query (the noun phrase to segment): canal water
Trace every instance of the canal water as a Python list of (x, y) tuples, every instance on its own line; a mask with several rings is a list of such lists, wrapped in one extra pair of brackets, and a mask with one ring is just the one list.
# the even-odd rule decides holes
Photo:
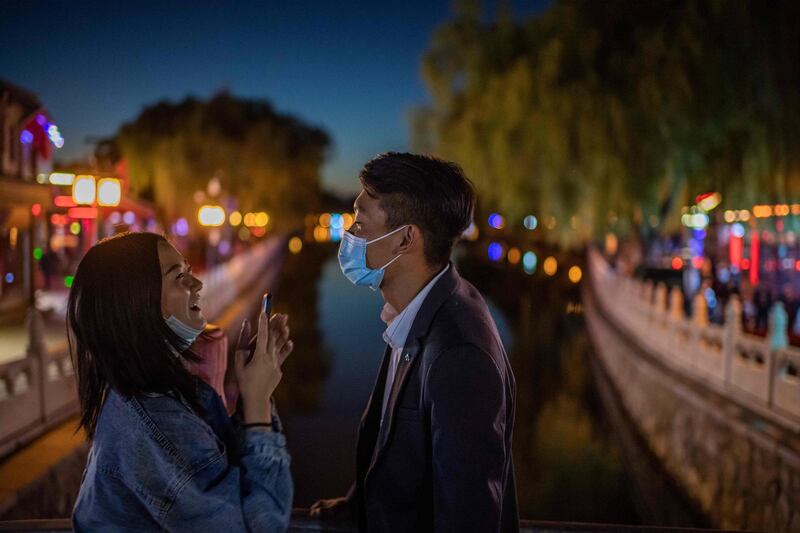
[[(521, 519), (641, 524), (635, 510), (632, 486), (594, 387), (588, 358), (590, 349), (581, 314), (579, 285), (569, 282), (562, 264), (552, 278), (540, 272), (527, 276), (519, 266), (491, 263), (479, 244), (462, 244), (457, 251), (456, 265), (460, 273), (484, 294), (509, 354), (518, 384), (517, 413), (513, 445)], [(381, 336), (385, 326), (378, 317), (383, 303), (379, 293), (351, 285), (340, 273), (333, 244), (307, 245), (300, 254), (288, 256), (280, 285), (275, 291), (275, 311), (290, 313), (295, 350), (285, 364), (284, 379), (276, 395), (292, 455), (292, 467), (296, 486), (295, 507), (307, 507), (317, 499), (344, 495), (353, 481), (356, 434), (359, 420), (375, 380), (384, 348)]]

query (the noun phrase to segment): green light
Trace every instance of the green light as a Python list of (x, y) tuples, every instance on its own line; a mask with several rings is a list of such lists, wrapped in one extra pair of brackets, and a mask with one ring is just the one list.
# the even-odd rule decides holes
[(64, 277), (64, 283), (65, 287), (69, 288), (72, 286), (74, 278), (74, 276), (69, 275)]
[(33, 256), (36, 261), (41, 260), (43, 256), (43, 252), (41, 247), (35, 247), (33, 251)]

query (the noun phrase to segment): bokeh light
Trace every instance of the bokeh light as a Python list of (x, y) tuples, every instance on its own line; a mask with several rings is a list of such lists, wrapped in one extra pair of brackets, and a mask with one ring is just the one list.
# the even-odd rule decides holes
[(503, 229), (505, 226), (505, 220), (503, 216), (497, 213), (492, 213), (488, 218), (488, 222), (489, 226), (495, 229)]
[(90, 205), (94, 203), (96, 198), (96, 182), (94, 176), (88, 175), (78, 175), (75, 179), (72, 185), (72, 198), (75, 204), (80, 205)]
[(524, 227), (529, 230), (535, 230), (538, 225), (538, 219), (533, 215), (529, 215), (524, 218), (523, 223)]
[(495, 261), (500, 261), (503, 256), (503, 247), (500, 243), (492, 242), (488, 247), (488, 256), (490, 260)]
[(269, 215), (265, 212), (259, 212), (254, 214), (254, 225), (261, 228), (266, 227), (269, 222)]
[(343, 215), (342, 213), (343, 223), (343, 229), (348, 230), (349, 230), (352, 225), (354, 221), (354, 218), (352, 214), (348, 213), (344, 213)]
[(213, 205), (203, 205), (198, 211), (198, 221), (201, 225), (211, 227), (216, 227), (220, 226), (224, 223), (226, 218), (224, 209), (222, 207)]
[(189, 229), (189, 225), (186, 219), (182, 217), (177, 220), (175, 224), (175, 233), (179, 236), (184, 236), (188, 235)]
[(103, 178), (98, 181), (97, 188), (97, 203), (101, 206), (118, 206), (121, 200), (121, 185), (119, 180), (114, 178)]
[(300, 252), (303, 247), (303, 242), (299, 237), (295, 236), (290, 239), (288, 243), (288, 247), (291, 253), (296, 254)]
[(535, 272), (538, 260), (537, 255), (532, 251), (527, 251), (523, 256), (522, 260), (523, 262), (523, 267), (524, 271), (528, 274), (532, 274)]
[(543, 266), (543, 270), (548, 276), (552, 276), (556, 274), (558, 265), (557, 261), (554, 256), (550, 256), (545, 259)]
[(579, 283), (582, 278), (582, 270), (579, 266), (575, 265), (570, 268), (568, 274), (569, 280), (573, 283)]

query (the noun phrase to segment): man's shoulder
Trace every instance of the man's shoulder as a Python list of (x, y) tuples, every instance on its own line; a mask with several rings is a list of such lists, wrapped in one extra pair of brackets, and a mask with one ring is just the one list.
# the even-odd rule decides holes
[(424, 341), (425, 350), (429, 357), (434, 357), (439, 353), (461, 347), (472, 347), (489, 355), (500, 355), (504, 351), (496, 326), (485, 301), (478, 290), (471, 284), (462, 278), (456, 288), (442, 304), (433, 318), (429, 332)]

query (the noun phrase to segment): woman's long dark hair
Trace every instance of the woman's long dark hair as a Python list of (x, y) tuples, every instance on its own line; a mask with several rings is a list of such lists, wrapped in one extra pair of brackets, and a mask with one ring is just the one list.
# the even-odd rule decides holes
[(167, 325), (161, 313), (161, 270), (158, 253), (158, 242), (167, 242), (163, 236), (151, 233), (123, 233), (102, 240), (92, 247), (81, 261), (75, 275), (68, 299), (67, 325), (70, 350), (76, 367), (81, 413), (80, 425), (84, 428), (89, 438), (93, 438), (105, 396), (110, 387), (125, 397), (145, 392), (156, 393), (178, 392), (194, 406), (197, 398), (195, 381), (176, 353), (191, 361), (198, 361), (198, 357), (189, 350), (181, 350), (181, 340)]

